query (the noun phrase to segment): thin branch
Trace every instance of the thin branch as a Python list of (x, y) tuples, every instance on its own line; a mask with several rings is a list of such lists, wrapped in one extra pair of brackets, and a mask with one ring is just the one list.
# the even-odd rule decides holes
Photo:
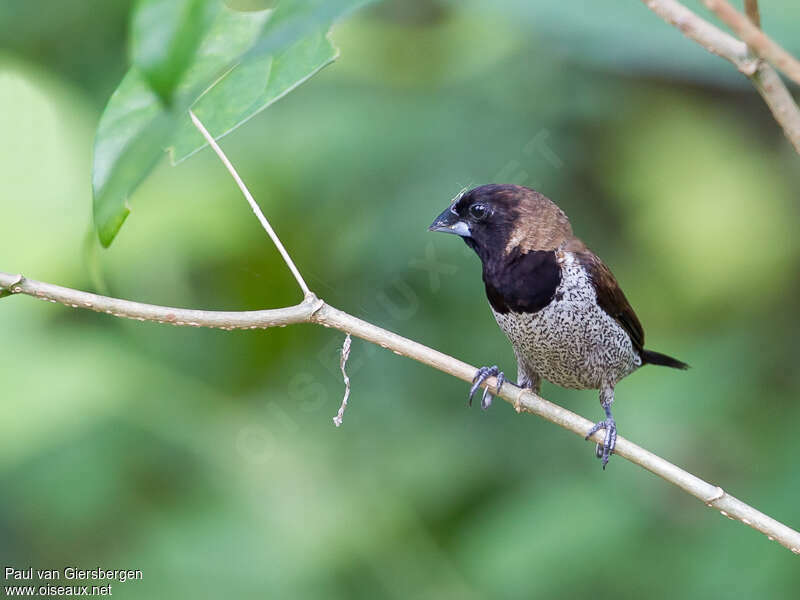
[[(758, 4), (758, 0), (744, 0), (744, 7), (747, 17), (757, 28), (761, 29), (760, 17), (760, 13)], [(748, 50), (753, 54), (758, 54), (752, 47), (748, 46)]]
[(642, 0), (647, 7), (668, 23), (676, 27), (687, 37), (698, 43), (710, 52), (730, 61), (741, 71), (748, 76), (754, 72), (756, 67), (756, 61), (749, 57), (745, 44), (703, 19), (676, 0)]
[(798, 154), (800, 154), (800, 110), (791, 94), (777, 72), (767, 62), (761, 61), (755, 73), (750, 78), (753, 84), (768, 106), (776, 120), (782, 127), (785, 134), (793, 145)]
[(758, 3), (758, 0), (745, 0), (745, 12), (747, 16), (754, 25), (759, 28), (761, 27), (760, 15)]
[(686, 36), (699, 44), (709, 51), (731, 62), (750, 79), (769, 107), (773, 115), (796, 150), (800, 155), (800, 110), (782, 80), (770, 65), (750, 55), (746, 44), (721, 30), (703, 19), (676, 0), (642, 0), (645, 5), (668, 23), (676, 27)]
[(117, 317), (181, 326), (216, 328), (227, 330), (242, 329), (263, 329), (308, 321), (310, 315), (322, 305), (322, 301), (312, 294), (308, 295), (299, 305), (272, 310), (225, 312), (175, 308), (140, 303), (84, 292), (46, 283), (29, 280), (19, 275), (0, 273), (0, 288), (11, 294), (25, 294), (55, 303), (60, 303), (73, 308), (81, 308), (104, 313)]
[(195, 126), (203, 136), (231, 174), (262, 226), (274, 243), (289, 269), (295, 278), (304, 296), (308, 297), (311, 292), (287, 251), (234, 167), (215, 140), (195, 114), (190, 109), (189, 114)]
[[(116, 316), (176, 325), (225, 329), (258, 329), (298, 323), (313, 323), (337, 329), (432, 367), (470, 383), (476, 371), (475, 367), (443, 353), (362, 320), (328, 305), (311, 294), (299, 305), (280, 309), (243, 312), (200, 311), (149, 305), (92, 294), (28, 279), (21, 276), (0, 272), (0, 287), (12, 294), (23, 294), (76, 308), (83, 308)], [(800, 555), (800, 533), (773, 519), (727, 493), (719, 487), (707, 482), (624, 438), (618, 437), (615, 454), (636, 464), (677, 486), (727, 517), (738, 520), (777, 541), (795, 553)], [(528, 390), (519, 388), (506, 381), (498, 395), (521, 412), (535, 414), (574, 433), (582, 438), (592, 425), (591, 421), (546, 400)], [(496, 378), (489, 378), (485, 384), (496, 394)], [(593, 442), (602, 442), (602, 431), (591, 437)]]
[(746, 15), (741, 13), (734, 8), (725, 0), (704, 0), (705, 5), (716, 14), (724, 22), (760, 57), (767, 60), (797, 83), (800, 84), (800, 62), (793, 56), (759, 29), (758, 25), (754, 24)]

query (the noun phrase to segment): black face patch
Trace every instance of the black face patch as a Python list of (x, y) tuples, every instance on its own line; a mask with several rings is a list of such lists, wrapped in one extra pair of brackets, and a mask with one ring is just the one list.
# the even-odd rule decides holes
[(452, 206), (451, 211), (470, 228), (470, 238), (464, 238), (465, 242), (479, 255), (484, 262), (503, 253), (518, 215), (513, 194), (516, 186), (502, 185), (485, 185), (471, 190), (465, 194)]
[(510, 311), (521, 313), (536, 313), (551, 303), (561, 282), (561, 270), (554, 251), (532, 251), (524, 254), (515, 250), (499, 261), (489, 261), (484, 263), (483, 277), (488, 300), (495, 311), (504, 315)]

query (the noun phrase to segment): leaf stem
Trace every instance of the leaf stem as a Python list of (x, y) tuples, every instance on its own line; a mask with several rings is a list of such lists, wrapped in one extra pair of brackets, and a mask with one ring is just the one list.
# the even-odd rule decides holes
[(304, 296), (308, 298), (311, 292), (292, 259), (240, 176), (221, 148), (196, 115), (190, 109), (189, 114), (192, 121), (195, 126), (203, 136), (232, 176), (253, 211), (264, 229), (270, 237), (277, 248), (287, 266), (296, 280)]

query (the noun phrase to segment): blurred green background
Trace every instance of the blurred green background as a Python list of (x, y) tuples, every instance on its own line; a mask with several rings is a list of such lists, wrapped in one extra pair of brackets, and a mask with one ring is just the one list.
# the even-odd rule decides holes
[[(570, 214), (575, 230), (614, 270), (647, 330), (648, 346), (692, 363), (688, 373), (648, 367), (619, 385), (615, 414), (622, 434), (795, 527), (800, 526), (798, 334), (800, 163), (759, 97), (731, 65), (692, 44), (637, 2), (464, 2), (392, 0), (361, 12), (334, 29), (341, 59), (222, 142), (315, 291), (331, 304), (477, 365), (497, 363), (513, 374), (513, 354), (486, 306), (477, 259), (456, 238), (428, 234), (426, 226), (462, 187), (497, 181), (525, 184), (548, 194)], [(723, 518), (677, 489), (619, 458), (603, 473), (589, 443), (500, 402), (487, 412), (465, 408), (466, 384), (356, 340), (349, 367), (353, 390), (343, 428), (331, 424), (343, 391), (337, 356), (343, 335), (307, 325), (254, 333), (190, 330), (120, 320), (17, 297), (0, 302), (2, 399), (0, 406), (0, 563), (15, 566), (143, 569), (145, 580), (113, 585), (115, 598), (527, 598), (534, 597), (653, 598), (796, 598), (800, 575), (796, 556), (753, 530)], [(111, 295), (158, 304), (235, 310), (277, 307), (298, 301), (297, 287), (226, 172), (208, 149), (174, 169), (164, 162), (131, 199), (132, 213), (110, 251), (86, 243), (91, 211), (90, 172), (93, 133), (103, 105), (125, 70), (128, 2), (92, 0), (5, 0), (0, 7), (0, 270), (91, 290), (102, 280)], [(797, 53), (800, 6), (789, 0), (762, 2), (762, 26)], [(544, 396), (594, 420), (601, 416), (596, 394), (544, 385)]]

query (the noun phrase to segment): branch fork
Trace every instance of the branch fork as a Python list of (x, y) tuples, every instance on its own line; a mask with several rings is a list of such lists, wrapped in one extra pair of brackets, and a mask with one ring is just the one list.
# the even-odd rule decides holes
[[(731, 62), (741, 72), (749, 78), (768, 106), (774, 117), (795, 149), (800, 155), (800, 109), (777, 72), (770, 63), (775, 65), (796, 82), (800, 84), (800, 62), (769, 38), (746, 16), (738, 12), (725, 0), (704, 0), (706, 5), (745, 40), (747, 44), (725, 32), (693, 12), (677, 0), (642, 0), (647, 7), (668, 23), (676, 27), (686, 36), (699, 44), (707, 50)], [(747, 12), (757, 15), (757, 3), (750, 0)]]

